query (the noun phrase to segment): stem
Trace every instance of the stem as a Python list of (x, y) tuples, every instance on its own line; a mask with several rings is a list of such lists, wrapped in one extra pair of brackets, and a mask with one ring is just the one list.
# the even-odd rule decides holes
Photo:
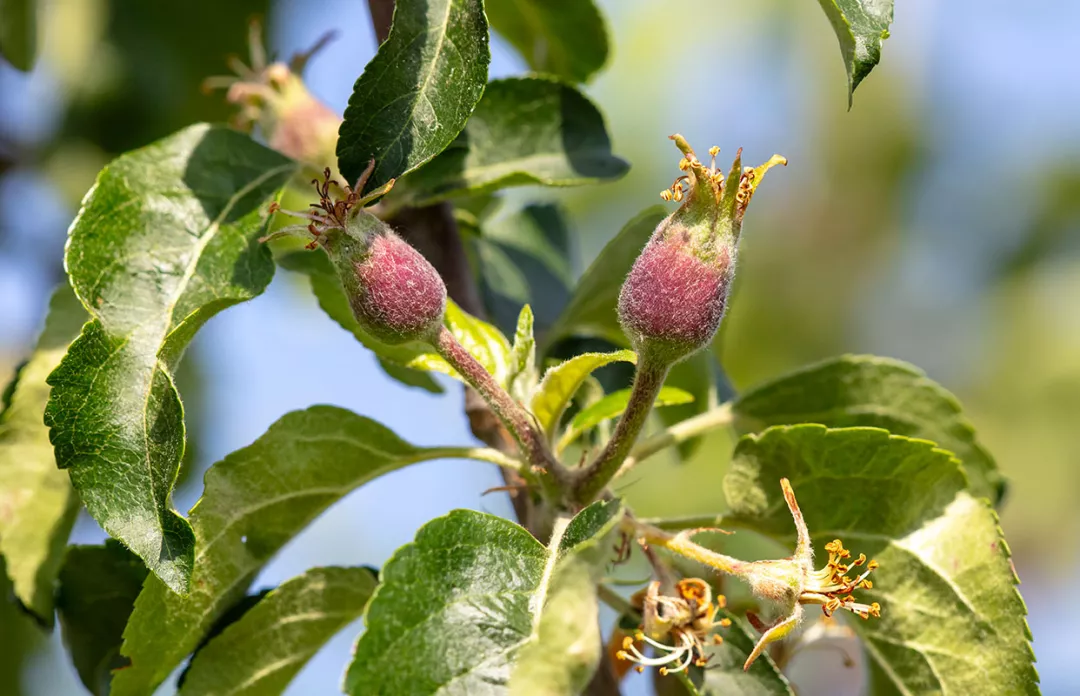
[(446, 327), (441, 327), (434, 344), (437, 352), (480, 394), (513, 437), (524, 456), (531, 465), (538, 468), (546, 474), (542, 479), (548, 492), (554, 494), (558, 491), (552, 476), (561, 476), (561, 466), (554, 460), (543, 438), (533, 425), (527, 414), (497, 382), (494, 378), (464, 347)]
[(612, 482), (618, 480), (636, 465), (663, 450), (680, 444), (714, 429), (732, 424), (733, 415), (731, 402), (727, 402), (708, 411), (675, 424), (664, 431), (641, 441), (634, 448), (613, 477)]
[(424, 460), (435, 459), (469, 459), (493, 463), (507, 470), (512, 471), (532, 481), (532, 474), (524, 463), (494, 448), (444, 447), (431, 447), (422, 449), (420, 455)]
[(629, 601), (606, 584), (600, 583), (597, 587), (597, 594), (598, 598), (621, 615), (625, 615), (640, 616), (640, 611), (633, 606)]
[(635, 534), (639, 539), (643, 539), (649, 545), (662, 547), (682, 556), (725, 573), (740, 577), (744, 577), (747, 566), (747, 562), (709, 550), (691, 541), (690, 537), (694, 530), (690, 530), (674, 535), (653, 526), (637, 522)]
[(614, 477), (633, 446), (643, 427), (666, 377), (670, 366), (651, 357), (647, 353), (641, 356), (628, 404), (605, 448), (589, 466), (577, 475), (574, 492), (578, 503), (585, 505), (597, 497)]
[(701, 696), (699, 691), (685, 671), (675, 672), (675, 675), (686, 690), (689, 696)]

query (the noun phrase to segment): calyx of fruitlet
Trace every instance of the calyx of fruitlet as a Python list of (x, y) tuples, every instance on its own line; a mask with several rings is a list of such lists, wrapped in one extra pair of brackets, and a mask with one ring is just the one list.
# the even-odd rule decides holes
[(678, 166), (684, 173), (660, 195), (665, 199), (681, 202), (680, 208), (660, 223), (633, 266), (621, 290), (618, 307), (620, 322), (638, 352), (664, 364), (672, 364), (707, 346), (716, 333), (725, 310), (729, 289), (734, 276), (737, 248), (743, 216), (756, 188), (767, 170), (778, 164), (786, 164), (786, 159), (777, 154), (760, 167), (742, 167), (740, 148), (726, 177), (715, 165), (718, 147), (710, 148), (711, 162), (707, 168), (680, 134), (670, 136), (684, 156)]
[(299, 236), (310, 240), (307, 249), (323, 248), (333, 262), (355, 317), (363, 330), (378, 340), (391, 345), (417, 340), (433, 343), (443, 323), (447, 294), (443, 280), (427, 259), (399, 236), (384, 222), (365, 210), (364, 206), (385, 194), (393, 185), (393, 180), (363, 197), (360, 193), (374, 167), (373, 160), (354, 186), (342, 185), (332, 178), (329, 168), (325, 169), (323, 181), (313, 180), (320, 202), (311, 204), (311, 211), (285, 211), (273, 203), (270, 210), (306, 220), (306, 224), (292, 225), (277, 230), (262, 241), (283, 236)]

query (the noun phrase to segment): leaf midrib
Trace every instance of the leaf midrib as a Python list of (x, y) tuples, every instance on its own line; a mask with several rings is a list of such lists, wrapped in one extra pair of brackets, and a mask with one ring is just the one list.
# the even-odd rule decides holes
[[(448, 36), (449, 30), (449, 17), (454, 4), (458, 0), (446, 0), (446, 11), (440, 25), (441, 29), (438, 33), (438, 39), (434, 54), (429, 62), (426, 75), (409, 106), (409, 118), (402, 119), (402, 126), (398, 133), (388, 144), (384, 151), (388, 151), (399, 143), (417, 110), (417, 106), (421, 99), (430, 99), (426, 94), (431, 78), (435, 71), (435, 66), (442, 53), (444, 44)], [(411, 168), (415, 169), (421, 163), (418, 163)], [(428, 160), (432, 159), (435, 155), (431, 155)]]

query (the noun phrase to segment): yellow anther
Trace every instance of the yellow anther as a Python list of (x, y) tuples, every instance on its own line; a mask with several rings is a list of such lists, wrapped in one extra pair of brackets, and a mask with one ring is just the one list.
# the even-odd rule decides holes
[(713, 145), (708, 151), (710, 155), (710, 156), (715, 157), (719, 154), (720, 150), (719, 146), (718, 146)]
[(725, 628), (729, 627), (733, 624), (732, 623), (731, 619), (727, 618), (724, 618), (720, 620), (719, 624), (720, 626)]
[(629, 650), (633, 644), (634, 639), (629, 636), (625, 636), (622, 642), (622, 646), (623, 650)]

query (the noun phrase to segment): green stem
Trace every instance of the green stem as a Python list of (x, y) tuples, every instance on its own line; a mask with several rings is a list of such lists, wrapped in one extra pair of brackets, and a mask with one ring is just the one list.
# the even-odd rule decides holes
[(669, 370), (669, 365), (644, 353), (640, 358), (628, 404), (605, 448), (591, 464), (577, 474), (574, 493), (578, 504), (586, 505), (600, 494), (617, 473), (640, 434)]
[(541, 480), (547, 492), (554, 495), (558, 490), (555, 479), (563, 475), (564, 471), (549, 450), (543, 437), (533, 425), (528, 415), (496, 381), (494, 377), (473, 357), (446, 327), (442, 327), (434, 343), (436, 350), (488, 404), (496, 416), (508, 430), (529, 464), (543, 472)]
[(682, 671), (674, 673), (682, 684), (690, 696), (701, 696), (700, 692), (693, 683), (686, 671)]
[(635, 522), (635, 537), (644, 540), (646, 544), (664, 548), (672, 552), (722, 572), (739, 577), (745, 577), (747, 570), (751, 565), (741, 560), (704, 548), (690, 540), (694, 530), (688, 530), (675, 535), (642, 522)]
[(606, 584), (601, 583), (597, 587), (597, 594), (598, 598), (621, 615), (628, 615), (640, 617), (640, 611), (637, 609), (625, 598)]
[(612, 482), (620, 478), (636, 465), (663, 450), (680, 444), (709, 431), (731, 424), (733, 419), (731, 402), (727, 402), (708, 411), (680, 422), (661, 432), (640, 442), (633, 449), (612, 478)]
[(524, 463), (493, 448), (445, 447), (428, 447), (419, 451), (414, 461), (425, 461), (435, 459), (469, 459), (488, 462), (517, 473), (528, 480), (534, 480), (532, 473)]

